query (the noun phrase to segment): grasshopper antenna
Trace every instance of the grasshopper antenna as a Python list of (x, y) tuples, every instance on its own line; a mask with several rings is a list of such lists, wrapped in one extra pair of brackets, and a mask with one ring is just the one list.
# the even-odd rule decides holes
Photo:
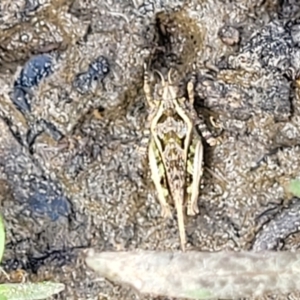
[(163, 76), (162, 73), (157, 70), (154, 70), (154, 72), (156, 72), (159, 76), (161, 79), (163, 87), (164, 85), (165, 87), (165, 81)]

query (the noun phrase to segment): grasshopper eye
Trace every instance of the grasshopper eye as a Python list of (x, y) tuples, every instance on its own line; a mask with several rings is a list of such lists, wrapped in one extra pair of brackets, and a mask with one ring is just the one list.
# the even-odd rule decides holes
[(160, 87), (157, 91), (158, 96), (160, 96), (160, 98), (163, 94), (163, 89), (161, 88)]
[(161, 97), (163, 94), (163, 89), (160, 85), (156, 85), (155, 88), (155, 94), (159, 97)]

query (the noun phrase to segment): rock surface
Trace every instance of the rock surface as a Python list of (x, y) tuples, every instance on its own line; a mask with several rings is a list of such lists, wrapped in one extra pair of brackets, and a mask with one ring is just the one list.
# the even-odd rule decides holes
[[(196, 108), (208, 123), (211, 116), (222, 128), (222, 143), (214, 148), (205, 146), (205, 169), (199, 200), (200, 212), (198, 216), (185, 218), (189, 248), (205, 251), (250, 249), (254, 242), (259, 249), (276, 248), (272, 223), (281, 220), (280, 225), (289, 224), (289, 203), (293, 197), (285, 193), (283, 186), (292, 179), (299, 177), (300, 164), (299, 33), (299, 8), (295, 1), (276, 1), (158, 0), (132, 1), (74, 0), (2, 0), (0, 6), (0, 192), (1, 208), (7, 227), (7, 244), (3, 264), (8, 273), (21, 267), (32, 281), (53, 278), (66, 284), (67, 288), (61, 299), (136, 299), (133, 291), (103, 281), (99, 282), (91, 281), (94, 275), (86, 268), (79, 256), (81, 250), (90, 247), (107, 251), (124, 249), (174, 250), (180, 247), (176, 218), (164, 221), (160, 216), (160, 208), (149, 174), (147, 164), (140, 147), (148, 137), (144, 132), (147, 110), (143, 92), (143, 65), (145, 61), (150, 70), (156, 69), (165, 75), (171, 67), (175, 69), (174, 78), (184, 95), (191, 72), (196, 71)], [(284, 249), (298, 249), (300, 242), (297, 227), (288, 225), (279, 232), (279, 237), (284, 239)], [(271, 299), (287, 299), (285, 294)]]

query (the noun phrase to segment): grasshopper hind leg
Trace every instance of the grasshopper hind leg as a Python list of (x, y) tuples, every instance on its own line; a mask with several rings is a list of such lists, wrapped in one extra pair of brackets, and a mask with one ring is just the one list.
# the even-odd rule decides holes
[(159, 164), (158, 160), (159, 162), (158, 156), (156, 153), (156, 149), (154, 144), (151, 140), (149, 147), (149, 162), (152, 175), (152, 179), (154, 184), (157, 191), (158, 197), (161, 207), (161, 213), (162, 217), (167, 218), (171, 218), (172, 216), (171, 210), (169, 205), (166, 200), (166, 198), (168, 195), (168, 190), (161, 185), (161, 182), (165, 174), (162, 164)]
[[(202, 136), (210, 146), (214, 146), (218, 144), (218, 139), (214, 137), (209, 129), (205, 123), (204, 119), (195, 112), (193, 117), (198, 119), (197, 120), (197, 128), (201, 134)], [(193, 111), (194, 109), (194, 98), (195, 100), (194, 86), (196, 78), (196, 77), (195, 73), (192, 77), (192, 79), (188, 82), (187, 89), (190, 106)]]
[(196, 137), (190, 147), (190, 151), (189, 158), (187, 162), (187, 172), (191, 175), (192, 179), (190, 184), (187, 189), (188, 198), (187, 203), (187, 214), (192, 216), (199, 213), (198, 202), (199, 191), (200, 187), (200, 183), (203, 173), (203, 146), (201, 140)]

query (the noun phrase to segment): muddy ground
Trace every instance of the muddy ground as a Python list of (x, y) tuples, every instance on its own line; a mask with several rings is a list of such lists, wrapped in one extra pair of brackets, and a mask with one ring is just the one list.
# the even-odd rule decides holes
[[(183, 93), (193, 70), (197, 72), (196, 107), (216, 136), (220, 136), (221, 144), (215, 147), (205, 146), (205, 168), (199, 200), (200, 214), (186, 219), (186, 232), (190, 249), (217, 251), (222, 250), (260, 249), (295, 250), (299, 247), (300, 216), (298, 199), (285, 191), (290, 180), (300, 176), (300, 101), (299, 97), (300, 45), (300, 6), (293, 0), (272, 1), (162, 0), (110, 0), (42, 0), (2, 0), (0, 4), (0, 185), (1, 210), (5, 219), (7, 231), (7, 242), (3, 265), (13, 278), (20, 279), (20, 269), (27, 279), (34, 281), (49, 279), (64, 282), (68, 288), (57, 299), (142, 299), (155, 299), (137, 295), (129, 289), (104, 281), (95, 281), (96, 276), (84, 266), (81, 251), (92, 246), (101, 250), (161, 249), (180, 249), (178, 230), (175, 214), (171, 221), (160, 218), (160, 208), (150, 177), (143, 149), (148, 137), (144, 132), (147, 109), (143, 93), (143, 65), (145, 61), (150, 70), (157, 69), (165, 75), (172, 66), (176, 71), (174, 77)], [(214, 119), (219, 128), (211, 127), (210, 116)], [(267, 299), (287, 299), (285, 295)]]

